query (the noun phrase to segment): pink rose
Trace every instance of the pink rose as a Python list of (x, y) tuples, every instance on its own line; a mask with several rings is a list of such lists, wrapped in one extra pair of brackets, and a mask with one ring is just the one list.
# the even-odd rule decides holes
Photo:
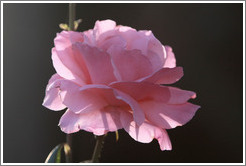
[(83, 32), (63, 31), (57, 35), (54, 41), (55, 46), (52, 50), (52, 58), (54, 67), (57, 73), (52, 76), (47, 86), (43, 105), (48, 108), (55, 111), (67, 109), (61, 118), (59, 124), (62, 131), (66, 133), (73, 133), (82, 130), (94, 133), (96, 135), (102, 135), (110, 131), (111, 132), (124, 128), (134, 140), (144, 143), (149, 143), (155, 138), (158, 140), (161, 150), (171, 150), (171, 144), (166, 129), (170, 129), (183, 125), (192, 119), (199, 106), (192, 104), (187, 101), (191, 98), (195, 98), (195, 93), (168, 86), (162, 86), (159, 84), (172, 84), (179, 80), (183, 75), (183, 71), (181, 67), (176, 67), (176, 61), (173, 53), (171, 47), (162, 45), (155, 37), (151, 31), (137, 31), (130, 27), (118, 25), (112, 20), (96, 21), (94, 29)]

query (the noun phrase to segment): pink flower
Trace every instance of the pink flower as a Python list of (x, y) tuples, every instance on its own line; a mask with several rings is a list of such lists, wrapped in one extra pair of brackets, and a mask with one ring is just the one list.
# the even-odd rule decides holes
[(179, 80), (183, 75), (183, 71), (181, 67), (176, 67), (176, 61), (173, 53), (171, 47), (162, 45), (155, 37), (151, 31), (136, 31), (135, 29), (125, 26), (116, 26), (115, 22), (110, 20), (96, 21), (94, 29), (83, 32), (64, 31), (58, 34), (54, 41), (55, 46), (52, 50), (52, 58), (54, 67), (57, 73), (52, 76), (47, 86), (43, 105), (48, 108), (55, 111), (61, 110), (67, 108), (59, 123), (61, 130), (66, 133), (73, 133), (82, 130), (92, 132), (96, 135), (102, 135), (108, 132), (112, 132), (124, 128), (134, 140), (144, 143), (150, 143), (154, 138), (158, 140), (161, 150), (171, 150), (171, 144), (166, 129), (174, 128), (183, 125), (192, 119), (199, 106), (189, 103), (188, 100), (196, 96), (194, 92), (183, 90), (168, 86), (162, 86), (159, 84), (172, 84)]

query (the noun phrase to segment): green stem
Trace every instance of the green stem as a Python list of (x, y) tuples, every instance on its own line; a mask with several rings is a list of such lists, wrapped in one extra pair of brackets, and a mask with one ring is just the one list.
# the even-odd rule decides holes
[(72, 162), (72, 134), (67, 134), (66, 137), (66, 142), (69, 146), (71, 150), (70, 152), (71, 152), (69, 155), (69, 160), (65, 161), (68, 162)]
[[(72, 3), (69, 3), (69, 28), (70, 30), (74, 30), (75, 12), (75, 7), (76, 5)], [(66, 141), (69, 146), (71, 150), (71, 158), (69, 162), (72, 162), (72, 134), (67, 134), (66, 137)]]
[(76, 9), (75, 11), (76, 4), (72, 3), (69, 3), (69, 28), (72, 32), (74, 29), (74, 23), (75, 19)]
[(103, 136), (96, 136), (96, 141), (97, 139), (93, 154), (92, 158), (91, 162), (92, 160), (92, 163), (98, 163), (99, 161), (99, 160), (103, 146), (105, 137), (107, 136), (105, 135), (101, 135)]

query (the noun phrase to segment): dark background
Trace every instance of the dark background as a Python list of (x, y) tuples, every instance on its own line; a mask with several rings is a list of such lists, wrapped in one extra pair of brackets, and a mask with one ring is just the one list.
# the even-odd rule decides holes
[[(102, 155), (101, 162), (179, 162), (183, 163), (190, 162), (243, 162), (243, 23), (243, 4), (163, 4), (77, 4), (77, 18), (83, 18), (78, 30), (82, 31), (93, 28), (95, 20), (112, 19), (119, 24), (133, 27), (139, 30), (144, 29), (150, 29), (163, 44), (172, 46), (176, 56), (178, 66), (184, 67), (185, 76), (175, 85), (183, 89), (196, 91), (198, 98), (192, 101), (202, 107), (188, 124), (168, 131), (173, 147), (172, 151), (161, 151), (156, 140), (149, 144), (144, 144), (134, 141), (125, 131), (120, 130), (120, 140), (116, 142), (114, 133), (108, 134)], [(3, 162), (44, 162), (47, 156), (54, 146), (65, 141), (65, 134), (61, 132), (57, 124), (64, 111), (58, 112), (51, 111), (41, 106), (45, 92), (45, 88), (50, 77), (55, 71), (52, 65), (51, 56), (51, 50), (56, 33), (60, 31), (58, 24), (68, 22), (68, 4), (3, 4), (3, 55), (4, 72), (3, 127), (3, 153)], [(74, 162), (90, 159), (95, 144), (94, 135), (81, 131), (74, 135)]]

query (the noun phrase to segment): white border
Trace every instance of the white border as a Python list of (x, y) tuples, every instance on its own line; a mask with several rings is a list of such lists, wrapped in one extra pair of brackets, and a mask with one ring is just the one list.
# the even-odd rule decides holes
[[(134, 165), (245, 165), (245, 1), (1, 1), (1, 165), (129, 165), (127, 164)], [(3, 163), (3, 4), (5, 3), (243, 3), (243, 163), (60, 163), (62, 164), (56, 163)]]

